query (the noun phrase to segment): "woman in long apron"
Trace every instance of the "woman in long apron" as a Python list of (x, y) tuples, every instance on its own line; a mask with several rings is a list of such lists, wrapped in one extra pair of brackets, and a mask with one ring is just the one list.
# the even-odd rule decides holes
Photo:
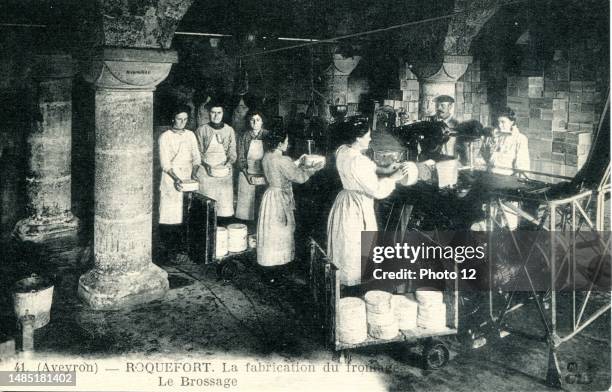
[(381, 199), (390, 195), (395, 188), (396, 182), (407, 176), (407, 183), (414, 183), (418, 178), (418, 167), (412, 162), (401, 163), (400, 168), (388, 177), (378, 177), (376, 173), (377, 165), (362, 153), (369, 146), (371, 139), (369, 126), (366, 119), (353, 118), (342, 124), (343, 132), (352, 143), (338, 147), (336, 154), (336, 165), (344, 189), (337, 195), (328, 218), (327, 233), (327, 254), (330, 259), (339, 269), (341, 283), (346, 286), (360, 285), (362, 276), (361, 253), (361, 231), (377, 231), (377, 226), (374, 205), (374, 199)]
[(181, 226), (183, 222), (183, 192), (181, 191), (182, 181), (194, 178), (201, 161), (196, 138), (193, 132), (185, 129), (189, 116), (189, 109), (181, 107), (174, 112), (172, 129), (167, 130), (160, 135), (159, 140), (160, 161), (161, 169), (159, 219), (161, 237), (167, 250), (176, 251), (182, 245)]
[(263, 171), (261, 164), (264, 154), (262, 138), (269, 132), (263, 128), (263, 114), (258, 111), (252, 111), (247, 116), (248, 123), (250, 129), (245, 132), (239, 140), (238, 144), (237, 161), (237, 165), (240, 171), (238, 182), (238, 187), (236, 211), (235, 216), (240, 219), (248, 221), (253, 221), (256, 217), (258, 196), (265, 190)]
[(265, 177), (269, 185), (262, 198), (260, 206), (257, 230), (257, 261), (260, 266), (269, 268), (282, 266), (291, 262), (295, 255), (294, 237), (295, 225), (294, 212), (295, 206), (292, 187), (292, 183), (304, 183), (318, 170), (324, 166), (323, 162), (307, 169), (300, 164), (299, 168), (289, 157), (283, 155), (288, 146), (288, 137), (285, 131), (277, 130), (268, 133), (263, 139), (265, 152), (262, 162)]
[(220, 105), (212, 104), (209, 111), (210, 122), (198, 128), (196, 132), (201, 152), (202, 166), (197, 174), (199, 185), (199, 193), (212, 199), (216, 200), (217, 217), (231, 217), (234, 213), (233, 179), (232, 172), (232, 166), (236, 160), (236, 139), (234, 129), (223, 122), (223, 109)]

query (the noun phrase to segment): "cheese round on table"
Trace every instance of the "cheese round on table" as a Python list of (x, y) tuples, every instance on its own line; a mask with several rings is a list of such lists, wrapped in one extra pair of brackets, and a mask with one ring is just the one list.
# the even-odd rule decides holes
[(420, 304), (443, 303), (443, 292), (434, 288), (428, 287), (423, 287), (417, 289), (415, 293), (416, 298), (419, 303)]
[(339, 308), (337, 311), (337, 337), (339, 341), (348, 344), (355, 344), (360, 343), (366, 340), (368, 334), (367, 330), (366, 311), (365, 303), (362, 299), (354, 297), (346, 297), (339, 300)]
[(403, 330), (412, 329), (417, 328), (417, 319), (418, 303), (410, 299), (403, 295), (394, 295), (392, 298), (392, 304), (394, 311), (394, 315), (399, 324), (399, 328)]
[(371, 337), (379, 339), (386, 339), (386, 340), (395, 338), (399, 332), (399, 327), (397, 321), (394, 320), (391, 324), (383, 325), (372, 324), (368, 323), (368, 328), (367, 326), (368, 333)]
[(384, 313), (391, 312), (392, 310), (391, 300), (392, 296), (390, 293), (383, 291), (377, 290), (373, 290), (367, 292), (364, 297), (366, 303), (366, 307), (368, 312), (379, 313)]

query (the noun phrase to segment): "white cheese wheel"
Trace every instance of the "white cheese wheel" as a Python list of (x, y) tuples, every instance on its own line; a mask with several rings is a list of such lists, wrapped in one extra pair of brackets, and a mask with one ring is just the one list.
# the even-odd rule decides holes
[(228, 250), (231, 252), (240, 252), (246, 250), (248, 246), (247, 236), (248, 236), (247, 226), (244, 224), (235, 223), (227, 226), (228, 232)]
[(354, 297), (346, 297), (340, 299), (337, 311), (337, 337), (340, 342), (348, 344), (355, 344), (360, 343), (367, 339), (367, 333), (366, 310), (365, 302), (362, 299)]
[(423, 287), (417, 289), (415, 293), (416, 298), (420, 305), (424, 304), (439, 303), (443, 303), (443, 292), (439, 290), (429, 287)]
[(418, 304), (415, 300), (410, 299), (403, 295), (394, 295), (392, 299), (392, 303), (394, 311), (394, 315), (399, 324), (399, 328), (403, 330), (409, 329), (413, 329), (417, 327), (417, 318)]
[(216, 229), (216, 243), (215, 256), (220, 257), (225, 256), (228, 252), (228, 231), (225, 227), (219, 226)]
[(379, 313), (384, 313), (391, 312), (392, 310), (391, 300), (392, 296), (390, 293), (383, 291), (377, 290), (373, 290), (367, 292), (364, 297), (366, 303), (366, 307), (368, 312)]
[(399, 325), (395, 320), (392, 324), (384, 325), (368, 324), (368, 333), (371, 337), (379, 339), (392, 339), (396, 337), (399, 332)]

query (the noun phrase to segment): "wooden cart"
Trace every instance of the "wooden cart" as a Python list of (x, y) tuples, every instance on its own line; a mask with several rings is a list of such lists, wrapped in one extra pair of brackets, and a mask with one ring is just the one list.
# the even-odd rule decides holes
[(447, 327), (442, 330), (431, 330), (420, 328), (409, 330), (400, 330), (397, 336), (391, 339), (378, 339), (368, 336), (367, 340), (357, 344), (347, 344), (339, 341), (337, 330), (337, 317), (336, 310), (339, 306), (340, 297), (340, 281), (337, 268), (327, 257), (324, 251), (316, 241), (310, 238), (310, 285), (315, 311), (315, 318), (325, 337), (325, 342), (334, 348), (336, 360), (351, 362), (351, 350), (361, 347), (392, 343), (416, 344), (422, 348), (422, 364), (425, 369), (437, 369), (445, 366), (449, 359), (449, 350), (445, 343), (438, 339), (443, 336), (456, 335), (458, 330), (458, 280), (447, 281), (445, 290), (443, 291), (446, 308)]

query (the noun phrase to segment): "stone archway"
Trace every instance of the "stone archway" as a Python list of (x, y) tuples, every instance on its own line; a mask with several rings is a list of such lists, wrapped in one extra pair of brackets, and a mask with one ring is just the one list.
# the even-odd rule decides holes
[[(439, 21), (433, 24), (439, 26), (423, 30), (422, 34), (434, 34), (440, 30), (445, 22), (447, 26), (444, 40), (418, 35), (412, 37), (406, 36), (408, 43), (407, 47), (412, 49), (408, 52), (419, 54), (421, 48), (429, 53), (428, 60), (422, 62), (417, 58), (408, 57), (412, 65), (411, 69), (417, 77), (420, 85), (419, 104), (419, 117), (422, 119), (432, 114), (432, 103), (435, 96), (443, 95), (456, 96), (455, 85), (473, 61), (470, 51), (472, 42), (485, 24), (497, 11), (501, 4), (501, 0), (480, 0), (476, 1), (462, 0), (455, 0), (453, 9), (449, 9), (447, 14), (456, 13), (445, 21)], [(424, 43), (437, 45), (435, 48), (423, 48)]]

